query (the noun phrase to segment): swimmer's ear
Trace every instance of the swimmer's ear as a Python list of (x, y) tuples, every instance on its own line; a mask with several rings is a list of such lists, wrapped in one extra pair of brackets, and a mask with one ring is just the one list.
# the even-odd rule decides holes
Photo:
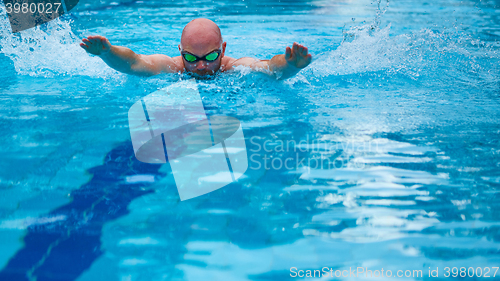
[(226, 42), (223, 42), (222, 47), (222, 56), (224, 56), (226, 47)]

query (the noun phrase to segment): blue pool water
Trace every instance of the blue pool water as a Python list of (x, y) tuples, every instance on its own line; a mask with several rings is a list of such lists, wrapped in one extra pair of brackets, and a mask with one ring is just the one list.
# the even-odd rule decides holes
[[(439, 269), (439, 277), (446, 280), (445, 268), (473, 267), (475, 273), (465, 278), (479, 280), (477, 267), (494, 281), (494, 267), (500, 266), (500, 66), (500, 2), (496, 1), (310, 1), (275, 0), (265, 1), (138, 1), (95, 0), (81, 2), (71, 13), (44, 26), (11, 35), (3, 4), (0, 8), (0, 155), (0, 280), (295, 280), (291, 270), (346, 269), (361, 267), (371, 270), (391, 270), (394, 278), (399, 270), (422, 270), (423, 276), (406, 276), (407, 280), (438, 279), (429, 277), (429, 270)], [(128, 109), (140, 98), (188, 77), (181, 75), (161, 75), (145, 79), (117, 73), (95, 57), (89, 56), (77, 45), (82, 37), (98, 34), (106, 36), (113, 44), (126, 46), (139, 53), (175, 55), (183, 26), (195, 17), (209, 17), (220, 26), (230, 57), (250, 56), (268, 60), (296, 41), (308, 47), (314, 58), (312, 64), (292, 78), (282, 82), (244, 69), (197, 82), (207, 114), (234, 116), (242, 122), (250, 166), (241, 180), (211, 193), (181, 202), (168, 164), (146, 164), (135, 160), (127, 120)], [(323, 277), (329, 279), (372, 279), (361, 276)]]

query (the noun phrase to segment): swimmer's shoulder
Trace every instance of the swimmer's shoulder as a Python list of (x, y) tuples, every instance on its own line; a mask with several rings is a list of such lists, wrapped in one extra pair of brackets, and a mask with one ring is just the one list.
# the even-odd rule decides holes
[(230, 70), (232, 68), (233, 64), (237, 59), (231, 57), (225, 56), (222, 59), (220, 71), (222, 72)]
[(181, 56), (174, 57), (170, 57), (164, 56), (168, 58), (169, 59), (162, 60), (162, 64), (163, 66), (164, 72), (170, 73), (174, 72), (183, 72), (184, 70), (184, 63), (183, 65)]
[(175, 63), (177, 65), (181, 66), (183, 65), (182, 61), (182, 57), (180, 56), (175, 56), (177, 57), (172, 57), (172, 59)]
[(253, 69), (267, 68), (268, 64), (267, 64), (269, 60), (260, 60), (255, 58), (249, 57), (244, 57), (237, 59), (228, 57), (226, 63), (224, 60), (227, 57), (224, 57), (223, 60), (222, 64), (224, 67), (222, 71), (227, 71), (232, 69), (237, 66), (244, 66), (249, 67)]

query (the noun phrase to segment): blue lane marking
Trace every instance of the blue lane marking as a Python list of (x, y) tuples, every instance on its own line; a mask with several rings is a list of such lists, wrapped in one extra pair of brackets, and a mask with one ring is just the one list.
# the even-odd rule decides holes
[(39, 281), (58, 280), (74, 280), (82, 273), (89, 268), (96, 259), (103, 254), (101, 243), (102, 228), (105, 223), (116, 219), (129, 213), (127, 207), (131, 201), (143, 195), (154, 192), (153, 190), (144, 188), (154, 183), (140, 183), (132, 184), (124, 182), (124, 177), (139, 174), (153, 174), (156, 178), (167, 176), (158, 171), (161, 165), (157, 164), (148, 164), (140, 162), (134, 157), (131, 142), (127, 142), (109, 152), (103, 165), (91, 168), (87, 171), (95, 176), (90, 181), (71, 193), (72, 202), (50, 212), (49, 216), (66, 215), (66, 220), (41, 225), (31, 226), (27, 229), (28, 233), (24, 238), (24, 247), (11, 258), (5, 268), (0, 271), (0, 280), (7, 281), (35, 280)]

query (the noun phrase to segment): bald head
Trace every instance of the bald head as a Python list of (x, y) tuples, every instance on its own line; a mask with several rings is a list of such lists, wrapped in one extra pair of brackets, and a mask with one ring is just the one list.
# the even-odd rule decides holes
[[(203, 18), (199, 18), (188, 23), (183, 30), (179, 47), (179, 51), (181, 51), (181, 55), (185, 70), (200, 75), (213, 74), (218, 71), (221, 66), (225, 51), (226, 44), (222, 39), (221, 33), (219, 27), (211, 20)], [(193, 62), (188, 62), (185, 58), (183, 54), (189, 53), (200, 58), (204, 57), (209, 54), (219, 52), (219, 56), (213, 61), (209, 61), (205, 59), (200, 59)]]
[(181, 44), (183, 48), (196, 49), (201, 50), (203, 46), (208, 47), (219, 47), (222, 42), (222, 38), (220, 30), (218, 26), (212, 21), (208, 19), (202, 18), (198, 18), (188, 23), (183, 30), (181, 38)]

